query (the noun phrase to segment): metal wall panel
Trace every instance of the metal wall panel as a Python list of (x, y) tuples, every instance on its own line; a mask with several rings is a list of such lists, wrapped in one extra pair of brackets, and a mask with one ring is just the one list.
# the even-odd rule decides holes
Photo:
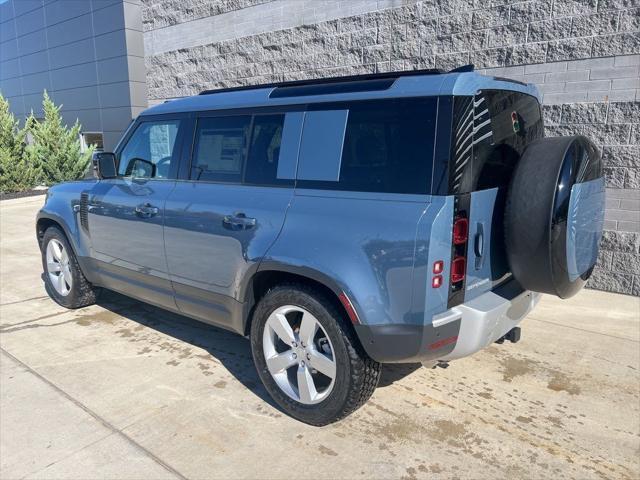
[(136, 114), (147, 105), (141, 16), (140, 5), (122, 0), (10, 0), (0, 5), (0, 91), (10, 101), (11, 109), (21, 120), (33, 109), (35, 116), (41, 116), (42, 92), (46, 89), (55, 103), (62, 104), (63, 119), (71, 126), (78, 117), (84, 131), (103, 132), (105, 149), (112, 149), (125, 128)]

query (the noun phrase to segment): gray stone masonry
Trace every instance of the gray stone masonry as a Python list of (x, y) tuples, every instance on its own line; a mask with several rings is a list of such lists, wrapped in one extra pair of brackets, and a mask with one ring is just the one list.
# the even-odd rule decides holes
[(607, 211), (600, 257), (589, 287), (640, 296), (640, 0), (532, 0), (520, 1), (492, 0), (315, 0), (232, 0), (211, 6), (204, 0), (144, 0), (146, 64), (150, 103), (196, 94), (205, 89), (289, 80), (437, 67), (448, 69), (472, 62), (481, 72), (537, 84), (542, 94), (547, 135), (583, 134), (595, 140), (603, 154), (607, 186)]
[[(227, 40), (211, 42), (219, 38), (218, 33), (195, 21), (145, 32), (145, 37), (150, 99), (164, 99), (193, 94), (205, 88), (263, 83), (269, 81), (435, 67), (447, 69), (469, 63), (485, 68), (640, 54), (640, 2), (636, 0), (555, 0), (532, 0), (504, 5), (497, 1), (449, 0), (432, 0), (316, 23), (304, 23), (293, 28), (281, 29), (282, 20), (273, 16), (243, 19), (242, 12), (277, 4), (277, 1), (233, 12), (234, 25)], [(172, 50), (154, 56), (149, 49), (156, 31), (166, 34), (188, 25), (181, 36), (168, 36)], [(551, 75), (547, 83), (576, 82), (606, 80), (607, 71), (602, 70), (589, 79), (575, 73), (555, 78)], [(271, 20), (277, 29), (262, 34), (246, 36), (249, 22), (257, 23), (264, 32)], [(573, 99), (568, 96), (561, 100), (570, 102), (588, 100), (580, 96)], [(190, 48), (178, 48), (186, 36)], [(174, 1), (175, 11), (181, 11), (183, 3)], [(625, 79), (623, 90), (633, 89)], [(285, 15), (294, 16), (295, 11), (287, 11)], [(291, 5), (304, 5), (307, 1), (302, 1)], [(197, 24), (204, 30), (197, 33)]]
[(142, 0), (143, 7), (143, 27), (145, 31), (153, 30), (202, 18), (238, 10), (251, 6), (269, 2), (271, 0), (227, 0), (223, 2), (219, 1), (205, 0), (182, 0), (177, 2), (176, 0)]

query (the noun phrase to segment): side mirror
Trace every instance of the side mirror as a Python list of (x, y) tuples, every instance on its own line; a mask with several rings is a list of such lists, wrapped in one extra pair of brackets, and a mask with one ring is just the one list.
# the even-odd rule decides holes
[(92, 160), (93, 160), (94, 170), (98, 179), (108, 179), (117, 177), (116, 164), (116, 159), (115, 154), (108, 152), (94, 152)]
[(143, 179), (154, 178), (156, 175), (156, 165), (151, 162), (151, 161), (140, 158), (134, 158), (130, 159), (126, 169), (125, 176), (134, 178)]

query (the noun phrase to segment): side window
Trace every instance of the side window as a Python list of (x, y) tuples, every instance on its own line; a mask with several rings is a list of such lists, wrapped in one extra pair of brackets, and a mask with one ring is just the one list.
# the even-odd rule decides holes
[(276, 185), (282, 183), (291, 183), (278, 180), (278, 166), (280, 158), (285, 116), (284, 114), (277, 114), (275, 115), (258, 115), (254, 117), (253, 127), (249, 149), (245, 177), (245, 183), (264, 185)]
[(179, 119), (153, 122), (144, 122), (140, 124), (123, 149), (120, 154), (118, 172), (119, 176), (138, 178), (168, 178), (180, 123)]
[[(348, 106), (348, 113), (342, 142), (340, 132), (333, 126), (326, 125), (324, 129), (337, 130), (333, 136), (340, 142), (341, 152), (321, 156), (312, 148), (313, 142), (302, 142), (298, 173), (299, 187), (389, 193), (424, 194), (429, 192), (432, 174), (437, 100), (433, 98), (406, 99), (356, 102), (349, 105), (339, 105), (331, 112), (341, 112)], [(323, 162), (322, 171), (339, 171), (339, 176), (330, 182), (327, 176), (318, 174), (319, 162)], [(307, 135), (307, 127), (323, 128), (305, 120), (304, 135)]]
[(247, 151), (249, 133), (251, 122), (251, 116), (230, 116), (226, 117), (206, 117), (198, 119), (195, 144), (191, 167), (190, 178), (194, 180), (203, 180), (227, 182), (240, 182), (242, 178), (242, 170)]
[(295, 179), (295, 172), (302, 124), (303, 112), (289, 112), (291, 113), (263, 114), (236, 116), (204, 117), (198, 120), (191, 166), (190, 179), (194, 180), (279, 186), (292, 185)]

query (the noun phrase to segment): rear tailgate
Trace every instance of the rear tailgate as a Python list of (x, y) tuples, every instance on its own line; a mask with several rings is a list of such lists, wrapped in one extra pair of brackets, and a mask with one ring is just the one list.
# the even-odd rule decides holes
[(513, 170), (526, 146), (532, 141), (543, 136), (543, 123), (539, 104), (536, 98), (522, 93), (504, 90), (482, 90), (473, 97), (455, 97), (454, 110), (450, 191), (457, 197), (455, 217), (463, 217), (468, 219), (468, 240), (463, 251), (458, 250), (458, 255), (466, 254), (466, 278), (458, 285), (452, 285), (449, 306), (453, 306), (476, 297), (507, 281), (511, 277), (505, 253), (503, 221), (506, 193)]

